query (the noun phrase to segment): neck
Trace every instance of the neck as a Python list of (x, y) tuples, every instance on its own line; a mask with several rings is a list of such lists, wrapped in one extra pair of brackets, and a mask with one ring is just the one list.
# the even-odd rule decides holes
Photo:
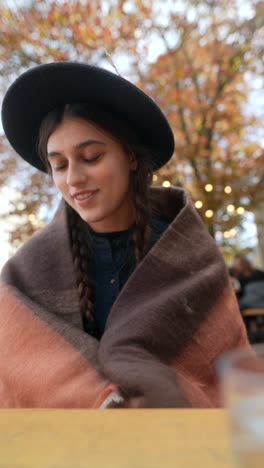
[(88, 223), (91, 230), (97, 233), (108, 233), (125, 231), (130, 229), (134, 225), (135, 221), (135, 213), (134, 206), (131, 201), (128, 205), (124, 206), (119, 209), (116, 214), (104, 219), (92, 222), (93, 223)]

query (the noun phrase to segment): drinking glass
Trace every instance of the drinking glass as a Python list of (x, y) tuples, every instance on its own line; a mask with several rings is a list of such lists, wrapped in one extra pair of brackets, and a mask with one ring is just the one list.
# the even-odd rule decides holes
[(244, 468), (264, 468), (264, 343), (246, 348), (242, 348), (223, 354), (218, 363), (222, 401), (227, 410), (230, 429), (231, 442), (236, 461), (239, 467)]

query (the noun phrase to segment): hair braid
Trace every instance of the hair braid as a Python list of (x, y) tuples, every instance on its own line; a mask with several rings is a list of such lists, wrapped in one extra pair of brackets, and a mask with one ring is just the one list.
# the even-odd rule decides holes
[(132, 175), (131, 181), (134, 198), (135, 218), (135, 223), (132, 235), (132, 239), (134, 243), (134, 251), (137, 265), (142, 260), (148, 251), (151, 231), (149, 224), (150, 218), (149, 186), (152, 179), (152, 169), (147, 159), (138, 161), (139, 167)]
[(69, 205), (67, 205), (70, 230), (73, 261), (76, 277), (77, 288), (79, 297), (80, 311), (84, 329), (92, 335), (97, 336), (97, 331), (95, 321), (94, 296), (92, 283), (89, 276), (90, 258), (91, 258), (88, 243), (85, 237), (81, 218), (79, 216)]
[[(148, 251), (150, 235), (150, 228), (148, 223), (149, 219), (149, 214), (148, 209), (142, 198), (137, 194), (135, 194), (135, 201), (134, 199), (136, 213), (135, 220), (135, 224), (133, 232), (132, 237), (134, 244), (134, 249), (136, 261), (137, 265), (142, 260)], [(147, 198), (145, 201), (147, 202)]]

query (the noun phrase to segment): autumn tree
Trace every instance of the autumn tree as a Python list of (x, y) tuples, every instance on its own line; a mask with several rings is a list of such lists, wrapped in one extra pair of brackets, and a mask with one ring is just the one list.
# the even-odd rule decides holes
[(235, 228), (240, 225), (241, 217), (245, 210), (252, 210), (264, 196), (264, 158), (263, 141), (260, 137), (262, 124), (256, 117), (248, 102), (254, 83), (263, 69), (262, 54), (264, 10), (264, 2), (258, 2), (252, 10), (250, 19), (241, 18), (236, 1), (206, 2), (186, 2), (186, 12), (171, 12), (164, 25), (164, 17), (159, 25), (156, 21), (156, 30), (163, 45), (163, 51), (152, 65), (141, 75), (141, 84), (147, 92), (151, 93), (166, 111), (175, 133), (176, 147), (175, 157), (166, 167), (161, 170), (155, 182), (167, 184), (180, 182), (190, 190), (201, 215), (213, 234), (217, 231), (224, 233), (223, 240), (235, 234)]

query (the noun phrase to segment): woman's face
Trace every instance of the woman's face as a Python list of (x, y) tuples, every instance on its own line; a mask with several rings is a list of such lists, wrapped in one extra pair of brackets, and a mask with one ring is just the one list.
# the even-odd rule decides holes
[(133, 223), (133, 202), (130, 187), (130, 172), (136, 169), (137, 163), (134, 158), (126, 153), (120, 143), (115, 140), (107, 133), (82, 118), (66, 117), (58, 126), (48, 139), (47, 148), (48, 160), (50, 164), (55, 185), (67, 202), (90, 226), (95, 232), (110, 232), (128, 229)]

